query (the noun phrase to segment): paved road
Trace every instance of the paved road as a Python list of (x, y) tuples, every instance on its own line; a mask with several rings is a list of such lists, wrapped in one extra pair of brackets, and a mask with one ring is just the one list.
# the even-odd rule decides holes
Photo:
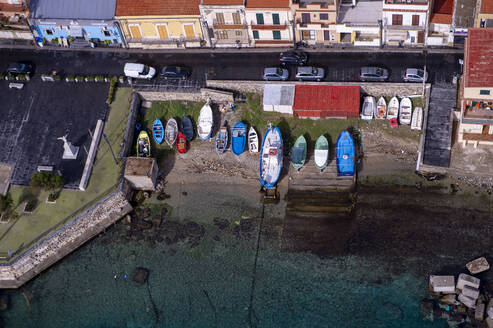
[[(192, 68), (192, 78), (202, 80), (206, 77), (215, 79), (254, 80), (261, 79), (263, 67), (279, 65), (279, 52), (265, 53), (216, 53), (156, 53), (65, 51), (57, 51), (13, 49), (0, 49), (0, 72), (7, 68), (9, 62), (16, 61), (29, 61), (35, 64), (37, 73), (46, 73), (55, 68), (66, 74), (123, 74), (123, 64), (128, 61), (145, 63), (159, 68), (166, 65), (184, 65)], [(390, 82), (400, 82), (402, 74), (406, 67), (422, 67), (425, 63), (425, 54), (405, 52), (401, 53), (361, 52), (310, 52), (309, 57), (309, 65), (324, 67), (328, 71), (325, 81), (357, 81), (360, 67), (367, 65), (380, 65), (390, 69)], [(458, 60), (463, 58), (463, 54), (449, 53), (434, 53), (426, 55), (426, 62), (432, 83), (450, 83), (454, 74), (460, 71)], [(290, 77), (294, 76), (294, 67), (290, 67)]]

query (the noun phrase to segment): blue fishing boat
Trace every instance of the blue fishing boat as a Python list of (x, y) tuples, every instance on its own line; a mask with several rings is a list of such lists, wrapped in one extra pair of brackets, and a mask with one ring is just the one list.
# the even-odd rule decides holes
[(221, 154), (225, 152), (227, 148), (228, 142), (228, 129), (226, 123), (225, 124), (218, 132), (216, 136), (216, 153)]
[(269, 127), (263, 138), (259, 162), (259, 179), (261, 188), (269, 189), (274, 187), (279, 179), (283, 163), (283, 141), (281, 132), (278, 127), (273, 126), (269, 123)]
[(235, 124), (232, 131), (232, 150), (235, 155), (239, 155), (243, 153), (246, 145), (247, 127), (245, 124), (240, 121)]
[(191, 118), (188, 116), (184, 116), (181, 121), (181, 129), (187, 141), (191, 141), (193, 139), (194, 135), (194, 130)]
[(337, 140), (336, 149), (336, 154), (337, 164), (338, 176), (354, 176), (355, 168), (355, 148), (353, 139), (351, 135), (348, 131), (342, 131), (339, 136)]
[(161, 144), (164, 139), (164, 127), (162, 123), (159, 119), (156, 119), (153, 124), (152, 130), (152, 134), (154, 139), (157, 144)]

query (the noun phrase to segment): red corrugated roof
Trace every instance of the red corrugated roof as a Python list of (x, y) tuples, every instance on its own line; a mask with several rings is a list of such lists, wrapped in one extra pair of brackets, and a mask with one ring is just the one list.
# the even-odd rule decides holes
[(117, 0), (115, 16), (157, 16), (164, 15), (162, 16), (173, 15), (200, 15), (199, 5), (201, 0), (185, 0), (187, 1), (179, 0)]
[(452, 24), (452, 17), (454, 4), (454, 0), (435, 0), (433, 6), (432, 14), (430, 19), (431, 23), (440, 24)]
[(452, 15), (450, 14), (445, 14), (433, 13), (431, 17), (430, 22), (436, 24), (452, 24)]
[(249, 8), (289, 8), (289, 0), (246, 0), (246, 7)]
[(469, 28), (468, 31), (465, 54), (465, 87), (493, 87), (493, 28)]
[(351, 118), (359, 116), (360, 106), (360, 86), (341, 86), (319, 85), (295, 85), (295, 95), (294, 99), (293, 112), (295, 116), (304, 117), (346, 117)]
[(205, 5), (242, 5), (244, 4), (244, 0), (203, 0), (202, 4)]
[(493, 0), (482, 0), (481, 7), (481, 13), (493, 14)]

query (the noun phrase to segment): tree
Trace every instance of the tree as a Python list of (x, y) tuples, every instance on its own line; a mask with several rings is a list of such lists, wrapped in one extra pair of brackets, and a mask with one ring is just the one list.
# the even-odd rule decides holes
[(8, 194), (5, 196), (0, 195), (0, 213), (11, 209), (13, 205), (13, 201), (11, 196), (10, 193), (6, 193)]
[(37, 187), (48, 190), (55, 190), (59, 189), (63, 186), (64, 182), (63, 177), (59, 174), (47, 172), (40, 172), (32, 175), (30, 185), (33, 187)]

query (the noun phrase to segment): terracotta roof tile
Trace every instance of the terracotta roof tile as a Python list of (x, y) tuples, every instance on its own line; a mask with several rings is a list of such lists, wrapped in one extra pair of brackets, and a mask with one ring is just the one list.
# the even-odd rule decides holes
[(465, 52), (465, 87), (493, 87), (493, 28), (470, 28), (468, 31), (468, 35)]
[(202, 4), (205, 5), (244, 5), (244, 0), (203, 0)]
[(199, 5), (201, 0), (185, 0), (187, 1), (179, 0), (117, 0), (116, 11), (115, 16), (146, 16), (161, 15), (165, 16), (172, 15), (200, 15)]
[(360, 106), (360, 86), (342, 86), (320, 85), (295, 85), (295, 94), (293, 108), (293, 112), (295, 116), (304, 117), (344, 117), (351, 118), (359, 116)]
[(454, 0), (435, 0), (433, 7), (433, 13), (438, 14), (447, 14), (451, 15), (453, 14)]
[(482, 0), (481, 7), (481, 13), (493, 14), (493, 0)]
[(249, 8), (289, 8), (289, 0), (246, 0), (246, 7)]
[(433, 13), (431, 17), (430, 22), (436, 24), (452, 24), (452, 15), (448, 14)]

